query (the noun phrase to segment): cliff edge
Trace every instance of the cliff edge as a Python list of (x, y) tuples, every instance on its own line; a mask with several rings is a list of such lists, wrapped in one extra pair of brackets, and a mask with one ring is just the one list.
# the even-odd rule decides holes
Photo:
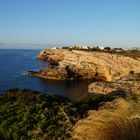
[(116, 77), (120, 76), (125, 75), (131, 72), (138, 73), (140, 72), (140, 61), (139, 59), (135, 59), (121, 55), (117, 54), (113, 54), (104, 52), (89, 52), (77, 50), (73, 50), (57, 49), (51, 49), (47, 50), (45, 49), (40, 52), (39, 56), (37, 56), (37, 59), (40, 59), (45, 60), (49, 62), (49, 66), (48, 67), (43, 69), (36, 73), (35, 74), (30, 72), (30, 75), (33, 75), (48, 79), (63, 80), (67, 80), (88, 79), (92, 79), (110, 81), (114, 80)]

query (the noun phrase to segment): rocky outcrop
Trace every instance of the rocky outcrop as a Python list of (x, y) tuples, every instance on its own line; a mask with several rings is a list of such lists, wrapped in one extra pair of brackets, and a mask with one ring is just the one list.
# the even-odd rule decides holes
[(48, 68), (46, 68), (39, 72), (39, 75), (46, 78), (53, 79), (63, 80), (66, 79), (92, 79), (110, 81), (114, 80), (117, 77), (121, 75), (125, 75), (129, 73), (130, 71), (134, 71), (135, 73), (140, 72), (140, 61), (132, 58), (116, 54), (112, 54), (103, 52), (90, 52), (74, 50), (70, 51), (63, 49), (58, 49), (50, 50), (52, 49), (48, 50), (45, 50), (40, 52), (40, 54), (37, 58), (41, 57), (44, 60), (50, 61), (59, 62), (58, 66), (54, 68), (55, 67), (51, 66)]
[(130, 74), (123, 76), (119, 77), (111, 82), (95, 82), (89, 85), (89, 93), (104, 94), (112, 94), (110, 95), (115, 94), (113, 95), (120, 93), (120, 94), (124, 93), (129, 94), (135, 93), (136, 94), (140, 94), (140, 73), (136, 73), (138, 74)]
[(40, 52), (40, 53), (36, 58), (40, 60), (53, 61), (62, 61), (64, 58), (66, 53), (67, 54), (69, 51), (62, 49), (64, 50), (60, 49), (45, 49), (41, 51)]
[(64, 60), (61, 62), (60, 63), (60, 68), (62, 69), (66, 66), (68, 65), (70, 69), (71, 69), (77, 73), (82, 76), (86, 79), (91, 79), (95, 78), (100, 79), (100, 78), (109, 81), (113, 80), (116, 77), (120, 75), (124, 75), (130, 72), (131, 71), (140, 72), (140, 61), (135, 60), (131, 58), (122, 56), (120, 55), (115, 55), (107, 53), (99, 52), (90, 52), (76, 51), (72, 51), (72, 52), (66, 55)]
[(61, 71), (57, 68), (45, 68), (37, 72), (33, 71), (29, 71), (28, 74), (30, 76), (35, 76), (45, 79), (60, 80), (66, 80), (67, 79), (67, 75), (65, 70), (63, 71)]

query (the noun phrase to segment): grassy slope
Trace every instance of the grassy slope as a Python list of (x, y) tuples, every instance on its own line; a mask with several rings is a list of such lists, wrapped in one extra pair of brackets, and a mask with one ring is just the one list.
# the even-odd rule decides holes
[(114, 100), (114, 101), (106, 103), (101, 107), (100, 107), (98, 111), (90, 111), (88, 117), (82, 120), (81, 120), (75, 125), (73, 135), (73, 140), (90, 140), (88, 139), (97, 140), (140, 140), (140, 102), (139, 97), (133, 96), (133, 98), (125, 99), (127, 100), (120, 98)]

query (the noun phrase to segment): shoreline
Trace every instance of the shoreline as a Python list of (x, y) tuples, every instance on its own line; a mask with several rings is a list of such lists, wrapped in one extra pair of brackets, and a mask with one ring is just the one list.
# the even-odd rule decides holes
[[(60, 81), (64, 81), (71, 80), (69, 81), (82, 80), (91, 80), (95, 81), (89, 85), (88, 88), (88, 92), (91, 93), (99, 93), (108, 94), (109, 92), (110, 91), (121, 90), (125, 92), (129, 92), (127, 88), (131, 86), (133, 87), (132, 91), (134, 88), (137, 94), (138, 88), (138, 83), (136, 82), (131, 83), (131, 76), (134, 81), (136, 78), (137, 73), (140, 73), (140, 61), (132, 58), (119, 55), (116, 55), (99, 52), (89, 52), (81, 51), (77, 50), (71, 51), (60, 49), (48, 50), (46, 49), (41, 51), (39, 55), (44, 58), (45, 56), (45, 61), (49, 62), (48, 67), (44, 68), (39, 71), (29, 71), (28, 74), (30, 76), (35, 76), (44, 79), (55, 80)], [(124, 77), (123, 79), (127, 79), (123, 84), (119, 81), (116, 79), (120, 79)], [(104, 91), (103, 92), (105, 84), (108, 90)]]

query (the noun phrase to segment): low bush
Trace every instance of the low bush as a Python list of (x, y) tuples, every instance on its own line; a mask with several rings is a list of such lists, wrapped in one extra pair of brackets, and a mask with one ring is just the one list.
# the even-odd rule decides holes
[[(53, 94), (49, 94), (49, 95), (41, 93), (23, 89), (24, 90), (14, 89), (10, 89), (12, 90), (8, 90), (5, 94), (1, 95), (0, 96), (0, 139), (11, 140), (23, 140), (27, 139), (28, 140), (32, 139), (39, 140), (47, 140), (54, 139), (52, 140), (58, 139), (62, 140), (70, 138), (71, 136), (72, 129), (75, 123), (79, 121), (81, 119), (88, 116), (87, 115), (89, 110), (98, 110), (100, 106), (106, 102), (114, 100), (116, 97), (112, 96), (100, 95), (89, 95), (78, 101), (74, 102), (67, 98), (63, 97)], [(138, 96), (133, 96), (131, 100), (136, 100)]]

